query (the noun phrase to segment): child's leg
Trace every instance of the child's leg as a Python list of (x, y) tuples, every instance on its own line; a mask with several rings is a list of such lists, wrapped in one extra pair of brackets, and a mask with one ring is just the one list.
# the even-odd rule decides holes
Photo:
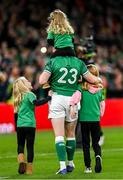
[(91, 166), (90, 150), (90, 124), (87, 122), (81, 122), (81, 126), (82, 140), (82, 145), (84, 157), (84, 161), (86, 168), (90, 168)]
[(26, 170), (26, 166), (24, 154), (25, 139), (25, 128), (17, 128), (17, 140), (18, 148), (17, 146), (18, 156), (18, 160), (19, 166), (18, 170), (19, 174), (24, 174)]
[(100, 127), (99, 122), (94, 122), (96, 123), (93, 122), (91, 126), (91, 130), (92, 142), (92, 146), (94, 150), (95, 154), (95, 158), (97, 155), (101, 156), (101, 148), (98, 143), (100, 138)]
[(27, 166), (26, 173), (28, 174), (32, 174), (32, 165), (34, 157), (34, 148), (35, 134), (35, 128), (29, 127), (27, 127), (26, 130), (26, 135), (27, 145), (26, 143), (27, 147)]
[(99, 173), (100, 171), (101, 173), (102, 168), (101, 163), (102, 159), (101, 158), (101, 148), (99, 144), (100, 134), (100, 126), (99, 122), (94, 122), (96, 123), (93, 122), (91, 126), (91, 130), (92, 142), (92, 146), (95, 153), (95, 157), (96, 163), (95, 168), (95, 172)]

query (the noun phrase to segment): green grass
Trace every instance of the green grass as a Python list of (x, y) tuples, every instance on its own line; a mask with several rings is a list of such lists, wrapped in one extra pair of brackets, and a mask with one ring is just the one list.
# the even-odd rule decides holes
[(15, 133), (10, 135), (11, 134), (0, 135), (0, 179), (5, 178), (5, 177), (9, 179), (123, 179), (123, 128), (107, 128), (103, 129), (105, 137), (105, 143), (102, 147), (103, 163), (103, 169), (101, 173), (97, 174), (94, 171), (94, 154), (92, 150), (91, 149), (92, 165), (93, 173), (91, 174), (85, 174), (83, 173), (84, 169), (83, 157), (82, 150), (78, 149), (76, 151), (75, 156), (75, 160), (74, 160), (76, 167), (74, 171), (73, 172), (66, 175), (55, 175), (55, 173), (58, 168), (58, 162), (55, 150), (54, 141), (54, 136), (52, 131), (39, 132), (38, 131), (36, 135), (35, 148), (35, 159), (33, 165), (33, 175), (19, 175), (17, 172), (18, 166), (17, 159), (17, 155), (16, 151), (17, 147), (16, 142), (16, 135)]

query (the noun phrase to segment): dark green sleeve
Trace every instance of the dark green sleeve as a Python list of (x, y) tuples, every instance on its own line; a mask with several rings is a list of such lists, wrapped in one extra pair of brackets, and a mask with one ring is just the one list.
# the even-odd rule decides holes
[(46, 71), (50, 73), (52, 72), (52, 64), (50, 59), (47, 64), (45, 66), (44, 71)]
[(88, 71), (87, 67), (83, 61), (81, 61), (81, 75), (86, 75), (84, 74), (88, 73)]
[(54, 39), (54, 33), (53, 32), (49, 32), (47, 36), (47, 39)]

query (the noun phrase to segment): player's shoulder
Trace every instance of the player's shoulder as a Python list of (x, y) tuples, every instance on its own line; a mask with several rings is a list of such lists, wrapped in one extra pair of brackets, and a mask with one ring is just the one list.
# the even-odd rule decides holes
[(83, 66), (86, 66), (83, 60), (76, 57), (75, 57), (78, 63)]

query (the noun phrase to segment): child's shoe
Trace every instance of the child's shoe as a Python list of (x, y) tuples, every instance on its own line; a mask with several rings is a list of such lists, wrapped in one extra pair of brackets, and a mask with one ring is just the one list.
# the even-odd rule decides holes
[(98, 154), (96, 157), (95, 171), (96, 173), (100, 173), (102, 169), (102, 159)]
[(86, 170), (85, 168), (84, 173), (92, 173), (92, 171), (91, 167), (86, 167)]

